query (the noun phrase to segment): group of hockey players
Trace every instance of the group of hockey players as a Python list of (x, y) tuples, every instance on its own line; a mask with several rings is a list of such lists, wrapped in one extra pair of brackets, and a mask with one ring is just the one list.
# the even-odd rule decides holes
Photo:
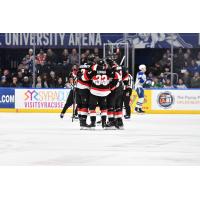
[[(69, 80), (72, 87), (65, 105), (61, 113), (60, 117), (63, 118), (65, 112), (72, 104), (77, 105), (73, 112), (73, 117), (77, 115), (80, 122), (80, 129), (93, 129), (97, 126), (95, 125), (100, 122), (103, 129), (124, 129), (123, 118), (123, 105), (125, 106), (126, 114), (124, 117), (126, 119), (130, 118), (131, 113), (130, 104), (130, 98), (132, 93), (133, 85), (133, 77), (129, 74), (127, 69), (117, 64), (113, 57), (109, 57), (105, 59), (105, 62), (102, 58), (96, 62), (94, 61), (95, 57), (91, 54), (88, 58), (87, 62), (81, 64), (77, 69), (73, 69), (70, 75)], [(137, 75), (135, 84), (135, 88), (139, 98), (136, 108), (135, 107), (136, 112), (142, 112), (142, 104), (144, 100), (144, 91), (142, 86), (146, 79), (145, 73), (146, 69), (146, 65), (140, 65), (139, 67), (140, 71)], [(97, 106), (100, 111), (101, 120), (97, 123)], [(90, 122), (88, 125), (88, 115), (90, 118)]]

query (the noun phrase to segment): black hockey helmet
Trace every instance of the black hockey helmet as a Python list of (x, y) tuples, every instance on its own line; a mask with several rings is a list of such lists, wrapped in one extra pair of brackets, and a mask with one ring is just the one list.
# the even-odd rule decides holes
[(94, 61), (95, 57), (94, 54), (90, 54), (89, 56), (88, 54), (88, 61)]
[(101, 59), (99, 60), (98, 60), (97, 64), (100, 66), (104, 66), (105, 64), (103, 60)]
[(115, 62), (114, 61), (112, 57), (108, 57), (107, 56), (106, 61), (109, 65), (111, 65)]

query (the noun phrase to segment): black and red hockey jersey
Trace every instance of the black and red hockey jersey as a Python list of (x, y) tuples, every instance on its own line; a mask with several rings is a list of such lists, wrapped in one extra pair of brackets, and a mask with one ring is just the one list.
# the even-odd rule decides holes
[(107, 96), (110, 92), (110, 75), (111, 75), (109, 70), (105, 67), (99, 66), (96, 64), (92, 66), (90, 71), (84, 73), (83, 75), (83, 79), (86, 81), (92, 80), (91, 81), (91, 86), (90, 91), (92, 95), (103, 97)]
[(124, 87), (125, 90), (128, 86), (129, 84), (129, 75), (128, 71), (124, 68), (122, 70), (122, 79)]
[(87, 74), (89, 70), (90, 66), (86, 64), (82, 64), (84, 65), (80, 65), (77, 73), (77, 88), (82, 89), (90, 89), (91, 85), (91, 81), (88, 79), (86, 79), (88, 80), (84, 79), (83, 75), (86, 73)]
[(122, 67), (116, 64), (114, 64), (110, 70), (112, 74), (112, 75), (110, 79), (110, 86), (112, 91), (118, 88), (122, 85)]

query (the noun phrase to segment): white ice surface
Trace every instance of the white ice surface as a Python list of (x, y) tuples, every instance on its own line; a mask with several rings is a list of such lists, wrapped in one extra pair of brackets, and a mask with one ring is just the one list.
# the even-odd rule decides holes
[(78, 121), (72, 122), (69, 114), (65, 115), (65, 119), (60, 119), (58, 114), (32, 114), (10, 113), (0, 113), (0, 165), (200, 165), (200, 115), (133, 115), (131, 120), (125, 121), (125, 130), (104, 131), (99, 129), (94, 131), (79, 131)]

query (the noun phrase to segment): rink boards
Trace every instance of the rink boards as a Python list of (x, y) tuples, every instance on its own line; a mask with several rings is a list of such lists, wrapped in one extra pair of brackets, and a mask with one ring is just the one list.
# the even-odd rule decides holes
[[(33, 89), (29, 88), (25, 89), (3, 88), (0, 88), (0, 112), (40, 112), (59, 113), (63, 107), (65, 103), (69, 93), (70, 89)], [(196, 89), (152, 89), (154, 90), (147, 89), (145, 92), (145, 98), (143, 108), (147, 113), (168, 114), (200, 114), (200, 90)], [(133, 112), (135, 106), (138, 98), (136, 93), (133, 89), (130, 105), (131, 103), (132, 111)], [(68, 112), (72, 111), (71, 107)]]

